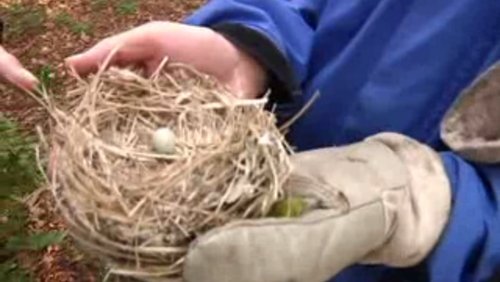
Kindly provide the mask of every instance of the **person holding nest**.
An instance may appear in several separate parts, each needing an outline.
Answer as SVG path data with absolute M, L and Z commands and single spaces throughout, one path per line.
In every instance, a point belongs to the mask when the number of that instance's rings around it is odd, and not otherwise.
M 238 222 L 211 231 L 194 241 L 185 262 L 184 280 L 190 282 L 262 282 L 379 281 L 479 282 L 491 279 L 500 265 L 500 151 L 498 140 L 500 133 L 498 109 L 500 102 L 499 70 L 495 63 L 500 57 L 500 2 L 491 0 L 421 1 L 376 0 L 361 1 L 295 0 L 286 1 L 213 0 L 186 19 L 185 23 L 153 22 L 103 40 L 91 49 L 67 59 L 67 65 L 81 75 L 93 72 L 115 48 L 120 47 L 111 64 L 120 66 L 139 65 L 152 72 L 166 55 L 173 61 L 189 64 L 217 78 L 242 99 L 256 98 L 271 88 L 270 102 L 277 105 L 277 115 L 284 122 L 307 104 L 311 105 L 292 126 L 288 138 L 298 151 L 293 157 L 293 172 L 285 187 L 289 196 L 303 197 L 308 204 L 308 211 L 299 218 L 269 219 Z

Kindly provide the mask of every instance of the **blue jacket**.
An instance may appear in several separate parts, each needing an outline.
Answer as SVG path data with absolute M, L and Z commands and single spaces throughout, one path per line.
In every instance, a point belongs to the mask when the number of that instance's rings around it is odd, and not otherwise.
M 292 112 L 309 100 L 318 89 L 321 96 L 291 130 L 290 139 L 300 150 L 354 142 L 381 131 L 390 131 L 403 133 L 429 145 L 440 152 L 453 188 L 453 207 L 450 221 L 441 240 L 433 252 L 421 265 L 406 269 L 396 269 L 379 266 L 354 266 L 346 270 L 333 280 L 337 282 L 402 281 L 464 282 L 488 281 L 500 264 L 500 167 L 496 165 L 481 165 L 468 162 L 448 150 L 439 137 L 439 126 L 444 114 L 459 94 L 474 78 L 500 58 L 500 0 L 242 0 L 212 0 L 185 21 L 190 24 L 213 27 L 256 57 L 269 71 L 275 90 L 275 97 L 283 113 Z

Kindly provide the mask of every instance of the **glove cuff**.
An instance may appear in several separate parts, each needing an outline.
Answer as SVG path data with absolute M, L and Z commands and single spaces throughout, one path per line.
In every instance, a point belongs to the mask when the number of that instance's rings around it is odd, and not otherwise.
M 451 207 L 451 191 L 450 184 L 440 157 L 434 150 L 414 140 L 399 134 L 389 133 L 383 133 L 372 137 L 366 140 L 379 142 L 390 148 L 401 160 L 407 171 L 408 184 L 402 201 L 394 201 L 390 199 L 391 194 L 387 194 L 384 200 L 387 213 L 394 213 L 393 231 L 386 242 L 378 249 L 370 254 L 363 261 L 367 263 L 380 263 L 392 266 L 405 267 L 414 265 L 419 263 L 430 253 L 437 243 L 447 223 Z

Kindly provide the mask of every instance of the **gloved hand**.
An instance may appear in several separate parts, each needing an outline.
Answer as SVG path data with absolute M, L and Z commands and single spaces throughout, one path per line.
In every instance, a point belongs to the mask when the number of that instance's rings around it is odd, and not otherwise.
M 294 171 L 285 188 L 288 196 L 303 197 L 308 204 L 308 212 L 299 218 L 275 218 L 238 222 L 213 230 L 197 239 L 191 246 L 185 263 L 184 278 L 185 282 L 284 282 L 288 281 L 305 282 L 323 282 L 354 263 L 375 263 L 401 267 L 415 265 L 426 257 L 438 241 L 447 221 L 451 203 L 450 185 L 438 155 L 429 148 L 411 139 L 397 134 L 384 133 L 350 146 L 323 149 L 296 154 L 293 158 Z
M 31 74 L 28 70 L 26 70 L 16 58 L 5 50 L 1 45 L 0 47 L 0 77 L 10 83 L 22 89 L 31 90 L 35 88 L 38 83 L 37 78 Z
M 222 83 L 228 86 L 233 94 L 241 98 L 255 98 L 265 91 L 266 73 L 255 60 L 238 49 L 221 35 L 208 28 L 191 26 L 182 24 L 167 22 L 152 22 L 103 40 L 91 49 L 81 54 L 75 55 L 67 59 L 67 64 L 80 74 L 84 75 L 96 71 L 114 49 L 118 47 L 120 51 L 111 59 L 111 64 L 119 66 L 131 65 L 142 66 L 150 75 L 154 72 L 166 56 L 171 61 L 191 65 L 200 71 L 214 76 Z

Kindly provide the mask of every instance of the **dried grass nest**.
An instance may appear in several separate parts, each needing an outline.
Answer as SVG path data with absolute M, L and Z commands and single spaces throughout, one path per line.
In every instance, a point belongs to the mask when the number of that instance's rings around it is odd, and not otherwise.
M 275 122 L 274 115 L 263 108 L 267 100 L 240 100 L 233 97 L 212 78 L 183 65 L 169 64 L 164 70 L 147 79 L 132 71 L 112 68 L 80 81 L 77 88 L 68 93 L 69 105 L 64 108 L 51 105 L 49 109 L 54 121 L 49 136 L 45 136 L 52 150 L 52 168 L 48 178 L 58 206 L 73 238 L 87 251 L 104 259 L 112 273 L 146 280 L 156 278 L 179 277 L 189 243 L 199 235 L 211 229 L 237 219 L 264 217 L 282 196 L 281 188 L 290 171 L 289 156 L 291 152 Z M 152 150 L 152 134 L 158 127 L 169 127 L 176 135 L 175 153 L 161 155 Z

